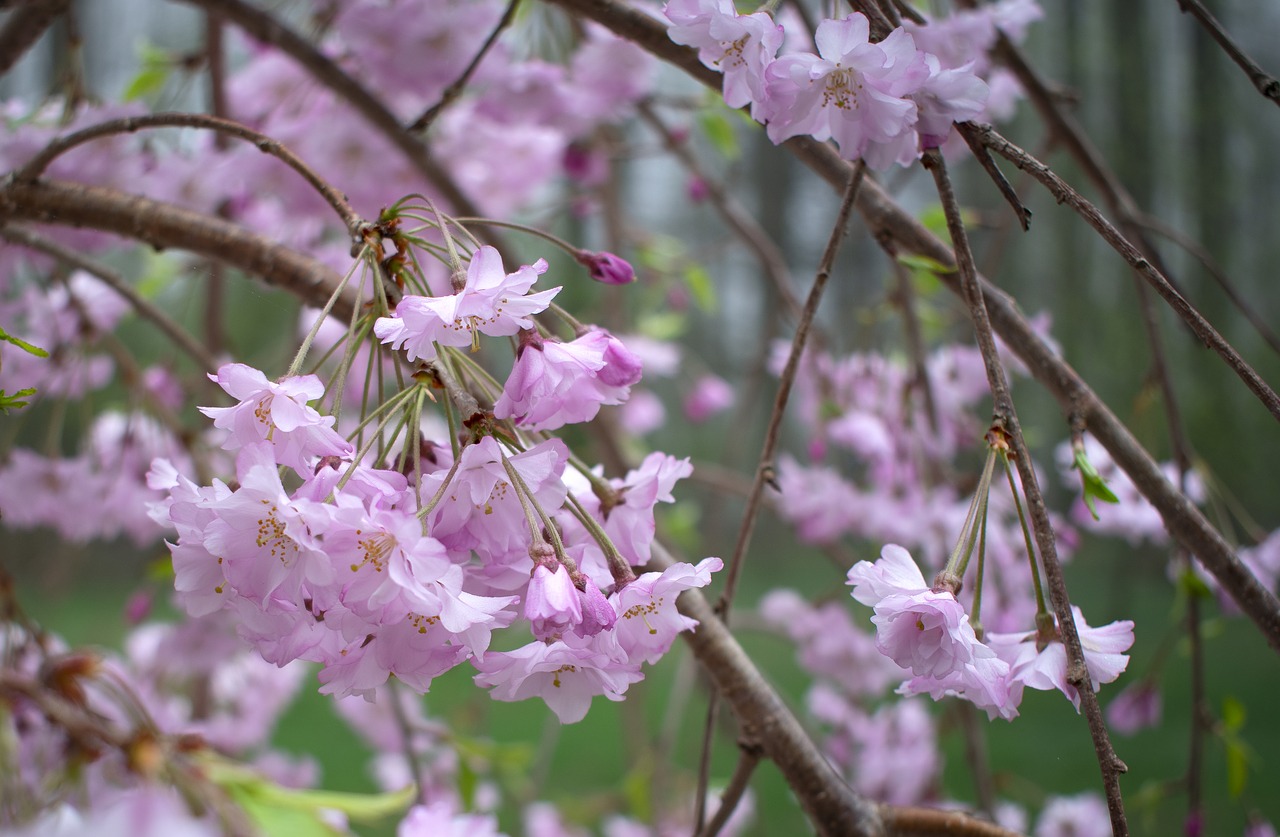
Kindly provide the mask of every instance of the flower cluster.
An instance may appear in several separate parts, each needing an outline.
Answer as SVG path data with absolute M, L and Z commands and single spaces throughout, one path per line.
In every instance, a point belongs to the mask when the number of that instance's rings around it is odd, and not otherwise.
M 674 609 L 679 591 L 708 584 L 719 558 L 635 576 L 629 568 L 649 562 L 656 503 L 672 501 L 671 487 L 691 470 L 688 463 L 657 452 L 620 481 L 568 469 L 570 453 L 558 438 L 520 444 L 480 430 L 467 435 L 459 448 L 433 443 L 415 466 L 383 467 L 334 430 L 335 421 L 310 405 L 326 392 L 316 375 L 273 380 L 244 364 L 226 364 L 212 378 L 237 402 L 234 406 L 202 409 L 226 435 L 222 448 L 237 451 L 235 484 L 197 485 L 161 459 L 151 471 L 151 486 L 169 492 L 153 515 L 178 531 L 172 550 L 178 599 L 193 616 L 232 611 L 242 637 L 278 666 L 297 659 L 319 662 L 323 693 L 372 696 L 391 676 L 424 693 L 434 678 L 468 660 L 476 668 L 476 682 L 502 701 L 541 696 L 565 723 L 582 719 L 594 694 L 617 700 L 669 649 L 677 633 L 696 625 Z M 552 428 L 592 418 L 603 404 L 618 404 L 640 375 L 640 361 L 609 333 L 590 328 L 569 344 L 538 336 L 530 316 L 545 309 L 558 289 L 529 293 L 546 262 L 506 273 L 496 249 L 482 246 L 472 257 L 464 286 L 448 297 L 407 296 L 373 327 L 377 337 L 420 361 L 475 344 L 482 336 L 520 335 L 522 351 L 494 408 L 495 419 L 511 418 L 516 428 Z M 514 650 L 490 651 L 492 635 L 524 616 L 534 640 Z
M 813 34 L 817 53 L 802 51 L 778 54 L 784 45 L 784 28 L 764 12 L 740 15 L 730 0 L 671 0 L 665 5 L 672 41 L 698 48 L 701 63 L 724 74 L 724 100 L 733 108 L 749 106 L 753 118 L 767 125 L 769 138 L 776 143 L 801 135 L 835 142 L 845 159 L 863 159 L 876 170 L 913 162 L 922 150 L 944 144 L 953 124 L 986 115 L 990 90 L 976 70 L 994 41 L 997 25 L 1015 27 L 1036 14 L 1035 5 L 1013 0 L 971 14 L 987 24 L 984 28 L 966 20 L 967 27 L 988 34 L 963 40 L 933 38 L 930 26 L 899 27 L 873 43 L 868 19 L 857 11 L 842 19 L 824 19 Z M 937 29 L 954 28 L 941 21 Z

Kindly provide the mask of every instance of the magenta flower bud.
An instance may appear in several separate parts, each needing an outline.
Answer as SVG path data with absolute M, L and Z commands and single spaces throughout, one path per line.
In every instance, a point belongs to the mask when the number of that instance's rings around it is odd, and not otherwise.
M 602 283 L 612 285 L 625 285 L 635 281 L 636 277 L 633 267 L 627 261 L 609 252 L 596 252 L 579 250 L 576 255 L 576 260 L 588 269 L 591 278 Z
M 539 564 L 535 568 L 529 583 L 525 601 L 525 617 L 531 622 L 534 635 L 542 640 L 562 633 L 566 629 L 580 623 L 583 617 L 578 593 L 571 580 L 568 572 L 563 565 L 557 565 L 553 572 L 546 564 Z
M 587 580 L 583 591 L 579 591 L 582 620 L 574 629 L 574 633 L 583 638 L 596 635 L 602 631 L 612 629 L 618 618 L 613 607 L 593 581 Z
M 597 374 L 601 381 L 610 386 L 632 386 L 640 381 L 643 373 L 643 363 L 638 356 L 626 348 L 621 341 L 606 332 L 607 340 L 607 347 L 604 352 L 605 365 Z

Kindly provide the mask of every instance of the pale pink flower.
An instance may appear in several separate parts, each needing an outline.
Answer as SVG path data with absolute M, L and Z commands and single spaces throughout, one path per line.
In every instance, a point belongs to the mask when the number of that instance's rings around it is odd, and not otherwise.
M 335 419 L 331 416 L 323 416 L 307 403 L 324 395 L 324 385 L 316 375 L 310 375 L 287 378 L 277 383 L 269 381 L 262 372 L 244 364 L 232 363 L 223 366 L 210 378 L 241 403 L 227 408 L 201 407 L 200 411 L 214 420 L 214 426 L 231 433 L 222 448 L 231 450 L 266 441 L 274 448 L 277 461 L 307 475 L 316 456 L 351 457 L 355 448 L 332 429 Z
M 398 304 L 395 317 L 378 318 L 374 328 L 377 338 L 397 349 L 405 348 L 409 360 L 432 360 L 436 355 L 435 343 L 457 347 L 476 346 L 480 334 L 492 336 L 510 336 L 534 326 L 530 316 L 546 309 L 560 288 L 529 294 L 529 289 L 547 269 L 547 262 L 541 259 L 510 274 L 505 273 L 500 254 L 494 247 L 483 246 L 473 255 L 469 264 L 464 288 L 455 294 L 441 297 L 406 296 Z
M 563 723 L 575 723 L 585 717 L 593 696 L 601 694 L 613 701 L 620 701 L 628 686 L 643 679 L 638 663 L 622 663 L 609 654 L 596 649 L 593 643 L 576 646 L 568 645 L 566 639 L 548 643 L 536 641 L 508 652 L 491 652 L 473 663 L 480 673 L 474 678 L 477 685 L 492 689 L 492 698 L 502 701 L 517 701 L 540 696 Z
M 497 817 L 491 814 L 474 814 L 458 812 L 453 804 L 445 799 L 425 805 L 421 804 L 413 806 L 397 827 L 396 837 L 505 837 L 498 830 Z
M 568 344 L 531 334 L 522 341 L 515 364 L 494 407 L 494 415 L 499 419 L 513 418 L 518 426 L 531 430 L 551 430 L 570 424 L 588 421 L 596 416 L 601 406 L 624 403 L 629 394 L 629 386 L 639 378 L 638 364 L 618 341 L 606 332 L 592 330 Z M 611 380 L 624 382 L 614 385 Z
M 1018 634 L 988 634 L 987 641 L 1011 668 L 1011 686 L 1019 692 L 1023 686 L 1047 691 L 1062 690 L 1079 712 L 1079 696 L 1077 690 L 1067 682 L 1067 657 L 1065 648 L 1059 640 L 1050 641 L 1042 650 L 1037 650 L 1036 635 L 1034 631 Z M 1097 691 L 1102 683 L 1114 681 L 1127 667 L 1129 657 L 1123 653 L 1131 647 L 1134 640 L 1133 622 L 1129 620 L 1113 622 L 1097 628 L 1089 627 L 1079 608 L 1073 606 L 1072 611 L 1082 646 L 1093 690 Z
M 1111 701 L 1106 710 L 1106 720 L 1111 729 L 1124 735 L 1131 735 L 1143 729 L 1158 726 L 1161 720 L 1162 708 L 1161 694 L 1155 683 L 1147 680 L 1142 680 L 1125 688 Z
M 618 642 L 630 661 L 654 663 L 668 651 L 678 633 L 696 628 L 697 622 L 680 614 L 676 608 L 676 598 L 682 590 L 705 586 L 711 582 L 711 573 L 721 570 L 724 564 L 718 557 L 708 557 L 695 566 L 684 563 L 677 564 L 660 573 L 653 572 L 644 574 L 611 596 L 618 619 L 614 629 Z
M 1098 793 L 1087 792 L 1071 797 L 1050 797 L 1042 810 L 1034 832 L 1034 837 L 1109 837 L 1112 833 L 1111 821 L 1106 803 Z
M 758 103 L 765 99 L 765 69 L 774 59 L 783 41 L 783 28 L 762 12 L 746 15 L 738 15 L 732 0 L 671 0 L 664 6 L 664 12 L 674 25 L 667 31 L 672 41 L 697 48 L 702 65 L 724 73 L 723 92 L 726 103 L 731 107 L 740 108 L 752 103 L 753 113 Z
M 535 566 L 526 592 L 524 614 L 531 623 L 534 636 L 543 640 L 555 638 L 582 622 L 583 615 L 578 590 L 576 590 L 564 565 L 556 562 L 554 570 L 542 563 Z
M 842 156 L 850 160 L 862 156 L 870 143 L 888 143 L 910 131 L 917 118 L 917 104 L 903 97 L 917 89 L 929 73 L 909 34 L 898 29 L 878 45 L 869 42 L 869 23 L 863 15 L 855 12 L 842 20 L 823 20 L 814 37 L 820 54 L 788 54 L 773 62 L 766 71 L 768 102 L 762 109 L 768 120 L 768 136 L 774 143 L 805 133 L 819 140 L 835 139 Z

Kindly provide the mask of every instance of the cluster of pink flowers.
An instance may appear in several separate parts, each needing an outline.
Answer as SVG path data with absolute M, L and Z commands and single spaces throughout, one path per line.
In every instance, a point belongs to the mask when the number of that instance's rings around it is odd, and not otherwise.
M 1015 718 L 1024 688 L 1062 691 L 1079 709 L 1079 696 L 1067 679 L 1067 655 L 1060 640 L 1041 641 L 1035 630 L 1013 633 L 989 633 L 980 641 L 969 621 L 969 616 L 953 592 L 930 587 L 907 551 L 898 545 L 886 545 L 875 564 L 863 560 L 850 569 L 848 576 L 854 599 L 873 608 L 877 649 L 913 674 L 898 690 L 905 695 L 928 693 L 935 699 L 950 695 L 962 697 L 987 711 L 990 717 Z M 1092 629 L 1076 607 L 1073 617 L 1080 637 L 1092 686 L 1096 692 L 1101 683 L 1114 681 L 1128 664 L 1125 653 L 1133 643 L 1133 622 L 1123 621 Z
M 835 142 L 845 159 L 863 159 L 876 170 L 913 162 L 924 148 L 939 147 L 949 138 L 952 124 L 986 115 L 990 89 L 975 70 L 994 40 L 997 26 L 1018 27 L 1037 12 L 1033 4 L 1016 0 L 989 7 L 980 14 L 988 37 L 965 39 L 957 49 L 954 39 L 944 38 L 931 50 L 935 40 L 925 33 L 930 27 L 897 28 L 877 42 L 871 42 L 868 18 L 857 11 L 842 19 L 824 19 L 813 34 L 817 52 L 800 51 L 778 54 L 788 33 L 765 12 L 740 15 L 731 0 L 669 0 L 664 12 L 673 25 L 669 36 L 678 43 L 696 47 L 703 65 L 724 73 L 724 100 L 734 108 L 750 105 L 752 118 L 767 125 L 769 138 L 776 143 L 801 135 Z M 956 28 L 943 22 L 939 29 Z
M 691 470 L 688 463 L 656 452 L 620 481 L 566 471 L 570 453 L 557 438 L 504 447 L 493 434 L 468 437 L 456 454 L 444 443 L 414 468 L 391 470 L 357 458 L 354 446 L 333 429 L 334 420 L 310 406 L 326 389 L 315 375 L 273 381 L 248 365 L 227 364 L 213 378 L 238 403 L 202 410 L 226 436 L 223 448 L 237 451 L 235 488 L 219 481 L 200 487 L 162 460 L 151 471 L 152 486 L 170 493 L 153 514 L 178 531 L 172 549 L 179 600 L 193 616 L 232 610 L 242 636 L 278 666 L 296 659 L 320 662 L 323 693 L 370 695 L 391 676 L 424 693 L 434 678 L 468 660 L 477 670 L 476 681 L 500 701 L 542 697 L 564 723 L 582 719 L 594 694 L 617 700 L 669 649 L 677 633 L 695 625 L 674 608 L 680 590 L 704 586 L 721 563 L 717 557 L 635 577 L 628 568 L 648 563 L 655 528 L 653 507 L 672 500 L 671 487 Z M 558 289 L 529 293 L 545 261 L 507 274 L 495 249 L 483 246 L 472 258 L 464 287 L 448 297 L 404 297 L 394 316 L 377 320 L 375 334 L 416 359 L 434 359 L 447 347 L 473 346 L 482 336 L 521 335 L 522 350 L 494 412 L 521 428 L 551 428 L 593 417 L 601 404 L 619 403 L 640 374 L 640 362 L 607 332 L 591 329 L 569 344 L 539 337 L 529 316 L 545 309 Z M 534 640 L 514 650 L 490 651 L 492 634 L 524 616 Z M 556 528 L 554 549 L 529 523 L 533 508 Z

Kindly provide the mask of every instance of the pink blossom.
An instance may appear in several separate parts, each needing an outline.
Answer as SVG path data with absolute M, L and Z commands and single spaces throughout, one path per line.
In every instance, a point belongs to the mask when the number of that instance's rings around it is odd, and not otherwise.
M 643 679 L 638 663 L 623 663 L 590 644 L 569 645 L 569 639 L 581 643 L 570 635 L 566 639 L 548 643 L 537 641 L 508 652 L 491 652 L 473 663 L 480 673 L 474 678 L 478 686 L 492 689 L 492 698 L 502 701 L 517 701 L 540 696 L 563 723 L 575 723 L 585 717 L 593 696 L 601 694 L 613 701 L 620 701 L 629 685 Z
M 765 69 L 774 59 L 783 42 L 783 28 L 762 12 L 739 16 L 731 0 L 669 0 L 663 11 L 674 24 L 669 30 L 669 37 L 676 43 L 697 47 L 702 65 L 724 73 L 723 92 L 726 103 L 732 108 L 740 108 L 752 103 L 753 115 L 758 103 L 765 99 Z
M 497 817 L 490 814 L 474 814 L 457 812 L 453 803 L 442 800 L 425 805 L 421 804 L 412 807 L 397 828 L 396 837 L 504 837 L 498 830 Z
M 431 534 L 451 549 L 460 550 L 476 549 L 492 561 L 507 556 L 527 561 L 527 550 L 532 538 L 521 504 L 502 461 L 506 456 L 493 437 L 487 437 L 462 449 L 458 467 L 439 504 L 429 518 Z M 559 510 L 568 492 L 560 478 L 568 458 L 568 450 L 559 439 L 550 439 L 508 458 L 534 494 L 541 507 L 549 514 Z M 424 478 L 421 491 L 424 501 L 435 495 L 448 473 L 441 470 Z
M 898 29 L 878 45 L 869 42 L 869 23 L 863 15 L 855 12 L 842 20 L 823 20 L 814 37 L 820 54 L 787 54 L 771 64 L 766 72 L 768 103 L 762 107 L 768 120 L 768 136 L 774 143 L 805 133 L 819 140 L 834 139 L 846 159 L 860 158 L 870 143 L 888 143 L 910 131 L 917 118 L 917 104 L 903 97 L 916 90 L 929 73 L 910 36 Z
M 575 588 L 564 565 L 556 563 L 554 570 L 540 562 L 534 569 L 525 598 L 524 616 L 531 622 L 534 636 L 543 640 L 557 637 L 565 631 L 582 623 L 583 616 L 579 594 Z
M 734 402 L 734 391 L 730 384 L 721 377 L 713 375 L 704 375 L 698 379 L 685 397 L 683 407 L 686 418 L 695 423 L 703 422 L 732 406 Z
M 539 276 L 547 270 L 547 262 L 541 259 L 506 275 L 499 252 L 491 246 L 483 246 L 473 255 L 469 264 L 464 289 L 452 295 L 439 297 L 406 296 L 399 303 L 394 317 L 382 317 L 376 321 L 374 331 L 379 339 L 397 349 L 405 348 L 409 360 L 431 360 L 436 356 L 435 343 L 448 346 L 467 347 L 475 345 L 480 334 L 492 336 L 510 336 L 534 326 L 530 316 L 545 310 L 560 289 L 556 288 L 532 294 L 527 293 Z
M 592 279 L 603 284 L 612 285 L 626 285 L 635 281 L 637 277 L 631 264 L 625 260 L 609 252 L 595 252 L 580 250 L 575 255 L 576 260 L 587 268 Z
M 1106 710 L 1106 719 L 1112 730 L 1124 735 L 1131 735 L 1141 730 L 1159 725 L 1162 712 L 1162 701 L 1160 692 L 1155 683 L 1146 680 L 1142 680 L 1125 688 L 1111 701 Z
M 1023 686 L 1048 691 L 1056 689 L 1063 692 L 1079 710 L 1079 696 L 1077 690 L 1067 682 L 1067 657 L 1065 648 L 1059 640 L 1049 642 L 1042 650 L 1037 650 L 1035 631 L 1021 634 L 988 634 L 987 641 L 1000 657 L 1009 664 L 1011 671 L 1011 686 L 1019 692 Z M 1102 683 L 1114 681 L 1127 667 L 1129 657 L 1122 653 L 1132 647 L 1134 622 L 1128 620 L 1113 622 L 1097 628 L 1087 625 L 1079 608 L 1073 606 L 1073 612 L 1093 690 L 1097 691 Z
M 654 663 L 669 650 L 677 634 L 696 627 L 697 622 L 680 614 L 676 608 L 676 598 L 682 590 L 705 586 L 711 582 L 711 573 L 721 570 L 724 564 L 718 557 L 708 557 L 695 566 L 684 563 L 677 564 L 660 573 L 652 572 L 644 574 L 611 596 L 618 619 L 614 632 L 621 647 L 630 661 Z
M 568 344 L 532 335 L 522 340 L 515 365 L 494 408 L 496 418 L 514 418 L 517 425 L 532 430 L 549 430 L 594 419 L 602 405 L 616 405 L 626 401 L 632 376 L 628 361 L 634 358 L 607 332 L 592 330 Z M 609 383 L 608 379 L 629 382 L 621 385 Z
M 321 415 L 306 403 L 324 395 L 324 385 L 316 375 L 287 378 L 277 383 L 270 382 L 262 372 L 244 364 L 232 363 L 221 367 L 216 376 L 209 376 L 240 403 L 227 408 L 200 407 L 200 411 L 214 420 L 214 426 L 229 431 L 230 435 L 222 448 L 232 450 L 265 441 L 274 447 L 277 460 L 303 474 L 308 473 L 314 457 L 325 456 L 351 457 L 355 448 L 333 430 L 334 417 Z
M 1040 814 L 1033 837 L 1108 837 L 1113 833 L 1109 813 L 1105 802 L 1098 793 L 1087 792 L 1071 797 L 1050 797 Z

